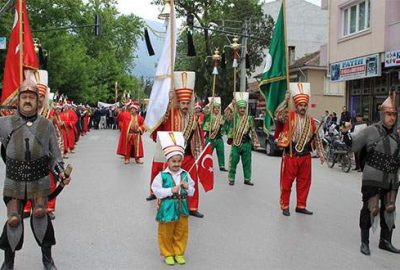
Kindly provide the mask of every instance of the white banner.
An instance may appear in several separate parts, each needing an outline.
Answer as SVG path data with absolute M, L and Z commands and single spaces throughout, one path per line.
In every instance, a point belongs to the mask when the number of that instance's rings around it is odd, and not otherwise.
M 172 62 L 172 68 L 174 68 L 176 52 L 176 39 L 177 35 L 176 30 L 176 21 L 175 10 L 171 10 L 172 30 L 171 27 L 171 22 L 169 25 L 164 43 L 163 48 L 157 68 L 155 78 L 150 97 L 149 103 L 145 120 L 145 124 L 150 132 L 154 130 L 159 125 L 161 120 L 165 114 L 168 107 L 169 101 L 169 93 L 171 89 L 171 74 L 175 70 L 171 70 L 171 60 Z M 171 57 L 171 46 L 173 46 L 173 54 Z M 173 32 L 173 36 L 171 41 L 171 29 Z
M 102 102 L 99 101 L 97 105 L 99 109 L 100 108 L 106 108 L 113 107 L 117 107 L 119 106 L 119 102 L 113 103 L 115 104 L 110 104 Z

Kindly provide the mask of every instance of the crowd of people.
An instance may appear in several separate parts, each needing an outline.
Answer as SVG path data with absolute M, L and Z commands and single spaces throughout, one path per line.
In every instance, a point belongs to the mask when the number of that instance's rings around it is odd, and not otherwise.
M 6 163 L 6 178 L 3 194 L 7 209 L 7 221 L 0 239 L 0 247 L 6 252 L 2 269 L 13 269 L 15 252 L 23 247 L 23 217 L 31 217 L 31 224 L 35 238 L 42 250 L 42 259 L 45 269 L 56 269 L 50 248 L 56 243 L 52 221 L 55 217 L 55 198 L 71 180 L 69 172 L 63 162 L 75 153 L 75 147 L 80 138 L 88 134 L 92 128 L 119 129 L 117 152 L 127 165 L 133 157 L 136 164 L 142 164 L 145 151 L 142 141 L 143 134 L 147 131 L 139 102 L 130 100 L 120 107 L 96 108 L 65 102 L 54 102 L 50 107 L 46 107 L 47 83 L 26 81 L 19 87 L 17 111 L 12 115 L 0 118 L 0 132 Z M 253 117 L 249 115 L 248 93 L 237 92 L 229 105 L 223 111 L 220 97 L 210 96 L 207 104 L 194 103 L 195 72 L 175 72 L 175 89 L 171 90 L 168 109 L 157 127 L 150 131 L 151 138 L 158 144 L 152 163 L 148 202 L 157 199 L 158 240 L 160 253 L 167 265 L 186 264 L 185 254 L 189 233 L 188 217 L 204 218 L 204 214 L 200 212 L 199 184 L 203 184 L 196 163 L 207 146 L 216 151 L 220 172 L 227 172 L 227 184 L 232 187 L 236 184 L 236 168 L 241 159 L 243 167 L 243 183 L 249 187 L 255 184 L 252 178 L 252 149 L 259 146 L 258 137 L 255 130 Z M 368 155 L 362 177 L 362 195 L 363 205 L 360 213 L 361 253 L 369 255 L 369 230 L 380 212 L 381 236 L 379 248 L 395 253 L 400 253 L 392 244 L 395 215 L 395 202 L 399 183 L 397 173 L 400 166 L 399 157 L 399 136 L 394 130 L 397 113 L 392 96 L 381 107 L 381 121 L 349 137 L 346 142 L 352 151 L 359 152 L 366 146 Z M 316 150 L 323 164 L 324 160 L 323 148 L 315 119 L 308 114 L 310 92 L 308 86 L 296 83 L 290 87 L 290 93 L 276 111 L 275 141 L 283 150 L 280 179 L 280 205 L 283 216 L 289 217 L 292 186 L 296 181 L 296 200 L 295 213 L 313 216 L 306 203 L 311 187 L 311 151 Z M 350 127 L 351 119 L 345 107 L 337 126 Z M 229 163 L 225 165 L 224 136 L 230 148 Z M 289 108 L 289 99 L 293 99 L 294 108 Z M 354 126 L 363 120 L 357 118 Z M 329 129 L 335 121 L 331 119 Z

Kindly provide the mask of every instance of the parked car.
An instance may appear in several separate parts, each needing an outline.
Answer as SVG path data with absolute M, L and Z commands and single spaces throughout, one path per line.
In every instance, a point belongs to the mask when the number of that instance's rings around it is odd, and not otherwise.
M 254 120 L 255 124 L 255 128 L 261 147 L 257 149 L 252 149 L 255 150 L 261 150 L 265 152 L 268 156 L 277 156 L 282 155 L 283 149 L 278 147 L 275 143 L 274 140 L 275 126 L 271 126 L 269 132 L 268 137 L 267 135 L 264 131 L 263 129 L 264 125 L 264 118 L 255 118 Z

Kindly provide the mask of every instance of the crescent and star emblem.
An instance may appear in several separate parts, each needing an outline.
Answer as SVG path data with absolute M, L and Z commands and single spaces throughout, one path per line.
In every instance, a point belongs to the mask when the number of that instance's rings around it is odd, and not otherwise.
M 263 73 L 268 72 L 270 69 L 272 65 L 272 57 L 268 52 L 266 56 L 266 60 L 265 67 Z
M 206 155 L 205 155 L 204 159 L 203 159 L 201 164 L 202 168 L 206 169 L 204 165 L 205 161 L 209 159 L 212 160 L 213 160 L 212 155 L 208 154 Z M 207 169 L 211 172 L 214 170 L 210 167 Z

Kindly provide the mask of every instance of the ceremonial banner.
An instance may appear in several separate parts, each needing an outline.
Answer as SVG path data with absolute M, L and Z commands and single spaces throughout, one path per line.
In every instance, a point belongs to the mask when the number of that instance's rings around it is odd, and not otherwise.
M 15 17 L 6 57 L 4 72 L 4 78 L 2 95 L 1 100 L 2 105 L 13 105 L 17 92 L 22 74 L 21 73 L 21 64 L 20 57 L 21 51 L 23 56 L 23 66 L 24 70 L 28 69 L 35 70 L 39 68 L 38 59 L 35 52 L 33 38 L 30 29 L 28 15 L 26 5 L 26 0 L 20 0 L 16 0 L 16 6 Z M 19 10 L 21 6 L 21 1 L 22 1 L 22 10 Z M 22 34 L 20 30 L 23 24 Z M 23 15 L 21 18 L 21 11 Z M 20 50 L 22 46 L 23 50 Z
M 266 107 L 264 127 L 264 131 L 267 133 L 270 128 L 271 120 L 273 120 L 275 111 L 279 104 L 284 100 L 287 89 L 287 69 L 285 35 L 285 30 L 284 9 L 282 4 L 278 18 L 276 22 L 269 49 L 266 60 L 265 68 L 262 75 L 262 80 L 260 84 L 260 90 L 266 101 Z
M 198 175 L 199 180 L 203 187 L 205 191 L 206 192 L 207 192 L 213 189 L 214 183 L 213 162 L 213 151 L 211 143 L 208 143 L 201 154 L 196 162 Z
M 160 125 L 168 107 L 169 101 L 169 94 L 172 84 L 171 80 L 172 80 L 171 74 L 173 74 L 176 54 L 176 23 L 175 10 L 171 6 L 170 23 L 167 32 L 159 62 L 157 68 L 154 82 L 151 93 L 145 121 L 145 124 L 150 133 Z

